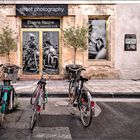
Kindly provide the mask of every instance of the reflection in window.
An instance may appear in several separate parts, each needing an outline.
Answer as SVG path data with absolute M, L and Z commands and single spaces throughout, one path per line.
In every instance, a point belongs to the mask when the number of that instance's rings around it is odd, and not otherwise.
M 91 59 L 105 59 L 107 58 L 107 54 L 106 39 L 106 20 L 104 19 L 90 19 L 89 22 L 89 39 L 88 46 L 89 44 L 88 54 L 88 58 Z

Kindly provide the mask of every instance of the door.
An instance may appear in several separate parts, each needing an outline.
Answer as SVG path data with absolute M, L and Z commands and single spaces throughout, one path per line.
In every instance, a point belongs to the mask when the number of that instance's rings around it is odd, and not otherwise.
M 21 31 L 22 35 L 22 57 L 22 68 L 23 74 L 27 74 L 28 75 L 33 74 L 37 74 L 41 73 L 41 71 L 45 72 L 47 74 L 52 75 L 58 75 L 59 73 L 59 37 L 60 31 L 57 29 L 52 29 L 54 30 L 48 29 L 25 29 Z
M 22 34 L 22 69 L 24 74 L 38 74 L 39 72 L 39 50 L 40 52 L 39 45 L 39 32 L 37 31 L 23 31 Z
M 43 42 L 42 40 L 43 44 L 42 47 L 43 53 L 43 57 L 42 61 L 43 67 L 43 72 L 46 72 L 48 74 L 59 74 L 59 32 L 57 31 L 43 31 L 42 34 L 43 38 Z

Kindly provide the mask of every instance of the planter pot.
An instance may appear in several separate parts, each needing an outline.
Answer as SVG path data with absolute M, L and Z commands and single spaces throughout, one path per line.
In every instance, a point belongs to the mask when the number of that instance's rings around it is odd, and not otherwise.
M 73 69 L 74 72 L 74 70 L 84 67 L 82 65 L 74 64 L 68 64 L 70 65 L 66 65 L 65 70 L 66 68 L 66 78 L 70 79 L 70 74 L 71 70 L 70 72 L 69 68 Z M 81 73 L 79 73 L 78 75 L 79 77 Z

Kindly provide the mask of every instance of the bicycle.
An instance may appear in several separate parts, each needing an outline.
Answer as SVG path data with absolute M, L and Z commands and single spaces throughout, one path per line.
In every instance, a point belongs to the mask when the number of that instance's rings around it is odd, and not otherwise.
M 1 108 L 1 122 L 3 122 L 5 118 L 5 115 L 8 111 L 13 109 L 14 105 L 14 97 L 16 94 L 15 90 L 13 86 L 12 84 L 11 86 L 11 81 L 12 81 L 7 75 L 7 77 L 3 79 L 3 85 L 0 85 L 0 92 L 1 94 L 0 98 Z M 9 74 L 9 70 L 7 66 L 2 64 L 0 66 L 1 67 L 5 68 L 3 69 L 8 69 L 8 76 Z
M 84 68 L 74 69 L 69 68 L 70 72 L 72 72 L 72 78 L 70 79 L 69 86 L 69 95 L 70 103 L 74 104 L 73 105 L 73 107 L 78 107 L 78 108 L 80 111 L 80 116 L 82 124 L 86 127 L 88 127 L 91 123 L 93 114 L 95 113 L 94 105 L 94 101 L 92 99 L 90 92 L 85 88 L 84 83 L 88 81 L 88 79 L 81 76 L 81 71 L 85 70 Z
M 40 79 L 37 84 L 37 86 L 33 93 L 32 94 L 30 101 L 30 103 L 32 106 L 32 110 L 33 110 L 30 123 L 30 128 L 31 132 L 33 130 L 35 125 L 38 118 L 39 113 L 40 115 L 41 110 L 41 106 L 43 103 L 43 110 L 45 110 L 45 105 L 47 102 L 48 93 L 47 92 L 45 88 L 46 84 L 46 78 L 44 78 L 43 72 L 42 75 Z

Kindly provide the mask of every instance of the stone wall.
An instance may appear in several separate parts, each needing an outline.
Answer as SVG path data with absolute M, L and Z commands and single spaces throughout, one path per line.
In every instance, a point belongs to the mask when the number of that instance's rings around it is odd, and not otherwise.
M 121 78 L 126 79 L 140 79 L 140 31 L 139 33 L 140 27 L 140 4 L 125 4 L 121 5 L 117 5 L 116 8 L 116 25 L 115 48 L 115 54 L 116 52 L 115 59 L 115 67 L 120 70 L 120 72 Z M 136 34 L 137 40 L 137 50 L 135 51 L 124 51 L 124 40 L 125 34 Z
M 104 79 L 109 78 L 113 79 L 115 78 L 119 78 L 119 69 L 117 71 L 115 68 L 115 60 L 116 62 L 115 55 L 115 5 L 69 5 L 68 8 L 69 7 L 68 12 L 69 10 L 69 16 L 64 16 L 62 19 L 62 29 L 69 26 L 70 25 L 78 25 L 83 26 L 81 25 L 86 25 L 88 22 L 89 17 L 99 17 L 104 16 L 108 17 L 108 47 L 109 59 L 107 60 L 95 60 L 89 61 L 88 58 L 88 51 L 80 51 L 80 49 L 77 53 L 77 61 L 76 59 L 77 64 L 80 64 L 84 66 L 84 67 L 88 70 L 82 74 L 90 78 L 97 79 Z M 13 31 L 13 35 L 17 42 L 18 48 L 17 52 L 12 52 L 10 53 L 11 63 L 17 64 L 17 65 L 21 66 L 20 61 L 21 63 L 21 52 L 20 47 L 21 49 L 20 42 L 20 33 L 21 19 L 15 16 L 15 5 L 0 5 L 0 17 L 1 15 L 0 21 L 1 29 L 0 27 L 0 31 L 3 26 L 9 25 L 12 29 Z M 61 37 L 62 40 L 60 44 L 61 44 L 60 69 L 61 76 L 64 75 L 65 65 L 73 63 L 73 49 L 68 47 L 63 41 Z M 6 62 L 6 58 L 4 55 L 0 56 L 0 63 L 4 63 Z M 117 68 L 119 68 L 117 64 Z
M 0 31 L 3 27 L 8 26 L 12 29 L 13 35 L 13 39 L 14 37 L 17 43 L 18 48 L 17 52 L 11 52 L 10 55 L 10 63 L 11 63 L 15 64 L 20 65 L 20 31 L 19 29 L 20 21 L 19 19 L 15 17 L 15 5 L 0 5 L 0 26 L 1 24 Z M 5 63 L 7 62 L 7 58 L 6 55 L 0 55 L 0 63 Z
M 87 25 L 89 17 L 94 17 L 92 18 L 99 17 L 108 17 L 108 32 L 107 30 L 108 36 L 108 47 L 109 59 L 107 60 L 88 60 L 88 51 L 81 51 L 79 50 L 78 49 L 76 62 L 79 64 L 83 65 L 87 70 L 83 74 L 83 75 L 89 77 L 87 78 L 100 79 L 114 79 L 119 78 L 119 70 L 116 70 L 115 67 L 115 23 L 115 5 L 69 5 L 69 15 L 71 16 L 65 17 L 63 19 L 63 28 L 66 27 L 68 27 L 68 25 L 78 25 L 82 26 L 83 25 Z M 73 49 L 67 47 L 67 45 L 63 43 L 62 50 L 62 66 L 64 66 L 72 63 L 73 57 L 71 54 L 73 54 Z M 64 55 L 67 54 L 69 55 Z

